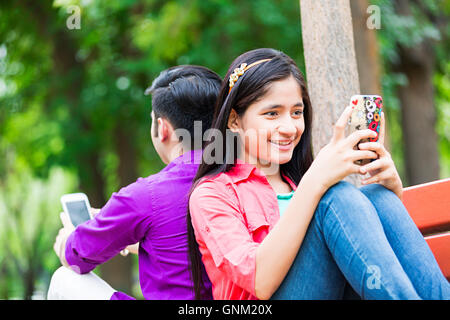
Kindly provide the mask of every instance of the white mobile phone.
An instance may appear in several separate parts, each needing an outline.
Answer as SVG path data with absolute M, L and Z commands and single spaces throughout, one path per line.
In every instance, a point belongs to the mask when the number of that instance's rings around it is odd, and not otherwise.
M 61 197 L 61 201 L 64 212 L 68 215 L 73 225 L 76 227 L 80 224 L 88 220 L 92 219 L 91 210 L 90 204 L 87 196 L 83 193 L 74 193 L 72 194 L 66 194 Z

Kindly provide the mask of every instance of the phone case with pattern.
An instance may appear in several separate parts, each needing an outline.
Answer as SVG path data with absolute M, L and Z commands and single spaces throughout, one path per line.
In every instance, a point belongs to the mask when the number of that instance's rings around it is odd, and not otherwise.
M 381 121 L 381 116 L 382 108 L 383 104 L 382 97 L 378 95 L 355 95 L 351 97 L 350 102 L 353 110 L 351 116 L 349 120 L 350 130 L 350 134 L 356 130 L 360 130 L 369 129 L 376 132 L 377 134 L 376 138 L 363 139 L 359 142 L 357 146 L 362 142 L 371 141 L 378 141 L 378 136 L 380 131 Z M 372 160 L 359 160 L 355 162 L 362 165 L 370 162 Z

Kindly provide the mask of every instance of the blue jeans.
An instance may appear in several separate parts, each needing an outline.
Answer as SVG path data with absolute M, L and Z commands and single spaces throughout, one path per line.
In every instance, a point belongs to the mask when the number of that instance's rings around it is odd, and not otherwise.
M 429 247 L 400 200 L 394 193 L 378 184 L 373 184 L 358 188 L 349 183 L 342 181 L 333 186 L 324 194 L 317 207 L 299 251 L 286 277 L 271 299 L 289 300 L 345 299 L 348 292 L 355 292 L 361 299 L 450 299 L 450 285 L 443 275 Z

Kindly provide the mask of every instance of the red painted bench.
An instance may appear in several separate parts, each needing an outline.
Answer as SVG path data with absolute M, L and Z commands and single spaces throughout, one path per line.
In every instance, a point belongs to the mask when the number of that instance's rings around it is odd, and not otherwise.
M 450 281 L 450 178 L 405 188 L 403 194 L 403 202 L 415 223 L 424 236 L 438 263 L 446 278 Z

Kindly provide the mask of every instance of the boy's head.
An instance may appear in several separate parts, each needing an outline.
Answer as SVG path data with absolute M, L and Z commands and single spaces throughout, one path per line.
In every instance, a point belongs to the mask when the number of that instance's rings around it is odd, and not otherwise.
M 167 163 L 171 161 L 169 155 L 175 145 L 178 145 L 181 137 L 177 136 L 176 130 L 184 129 L 190 136 L 189 146 L 194 146 L 194 141 L 202 141 L 203 133 L 211 127 L 215 104 L 222 81 L 220 77 L 214 72 L 205 67 L 190 65 L 183 65 L 170 68 L 162 72 L 153 82 L 151 86 L 146 90 L 145 94 L 152 94 L 152 127 L 151 131 L 152 141 L 157 152 L 163 161 Z M 194 121 L 201 121 L 201 132 L 194 131 Z M 201 136 L 195 136 L 195 134 L 201 134 Z M 177 139 L 171 139 L 175 135 Z

